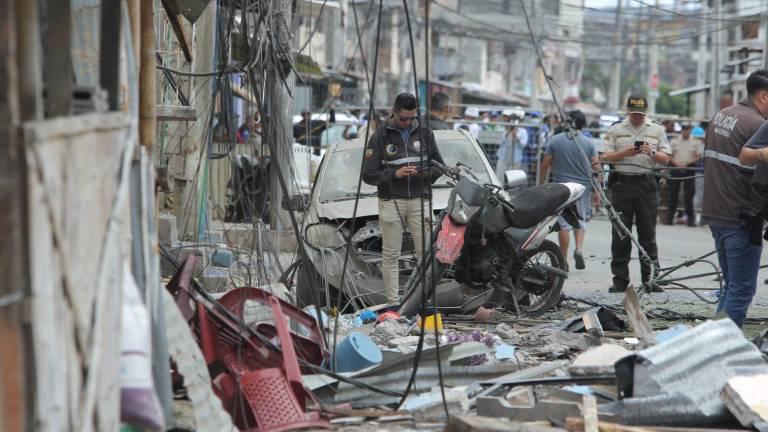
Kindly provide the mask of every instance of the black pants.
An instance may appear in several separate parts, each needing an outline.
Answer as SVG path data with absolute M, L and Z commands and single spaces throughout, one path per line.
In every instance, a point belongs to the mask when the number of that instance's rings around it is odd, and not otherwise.
M 670 174 L 672 178 L 669 179 L 669 196 L 667 222 L 671 224 L 674 222 L 674 217 L 677 210 L 679 191 L 682 183 L 684 194 L 684 206 L 687 217 L 688 225 L 695 225 L 695 217 L 693 205 L 693 200 L 695 192 L 695 180 L 692 176 L 695 174 L 691 171 L 684 171 L 672 170 Z M 682 180 L 675 180 L 674 177 L 689 177 Z
M 639 243 L 654 262 L 658 260 L 658 250 L 656 242 L 656 232 L 657 214 L 659 202 L 658 193 L 658 186 L 654 178 L 647 177 L 620 176 L 611 188 L 613 206 L 619 214 L 621 220 L 631 232 L 633 224 L 635 224 Z M 632 242 L 629 237 L 621 239 L 614 228 L 612 235 L 611 251 L 612 255 L 611 266 L 614 286 L 618 288 L 626 288 L 630 282 L 629 271 L 629 263 L 631 255 Z M 651 268 L 647 263 L 642 263 L 641 268 L 642 280 L 646 283 L 650 278 Z

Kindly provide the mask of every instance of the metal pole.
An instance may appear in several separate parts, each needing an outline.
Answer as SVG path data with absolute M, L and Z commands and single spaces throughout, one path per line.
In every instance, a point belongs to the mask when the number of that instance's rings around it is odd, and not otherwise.
M 658 43 L 654 43 L 650 46 L 649 59 L 649 67 L 648 86 L 649 84 L 648 110 L 651 115 L 656 114 L 656 102 L 659 96 L 658 83 L 659 85 L 658 66 Z M 653 9 L 650 14 L 650 35 L 655 38 L 655 31 L 657 27 L 656 22 L 656 16 L 655 9 Z M 655 0 L 655 6 L 659 8 L 659 0 Z
M 623 51 L 621 44 L 623 14 L 622 16 L 623 0 L 617 0 L 615 23 L 614 44 L 614 59 L 613 70 L 611 76 L 609 92 L 609 109 L 612 113 L 618 111 L 621 103 L 620 87 L 623 58 Z
M 699 26 L 699 36 L 698 45 L 697 64 L 696 85 L 701 86 L 705 85 L 707 80 L 707 60 L 709 56 L 707 48 L 707 31 L 711 26 L 710 21 L 701 20 Z M 694 114 L 697 119 L 704 118 L 707 108 L 706 92 L 700 91 L 695 94 L 695 107 Z M 701 14 L 705 15 L 710 11 L 706 2 L 701 2 Z
M 768 11 L 763 13 L 763 29 L 761 37 L 764 43 L 763 47 L 762 68 L 768 68 Z
M 715 30 L 712 34 L 712 43 L 714 45 L 710 51 L 714 54 L 711 63 L 711 78 L 710 101 L 709 117 L 713 116 L 720 110 L 720 67 L 721 31 L 718 27 L 722 25 L 719 20 L 721 19 L 721 0 L 714 0 L 714 9 L 715 21 L 713 24 Z

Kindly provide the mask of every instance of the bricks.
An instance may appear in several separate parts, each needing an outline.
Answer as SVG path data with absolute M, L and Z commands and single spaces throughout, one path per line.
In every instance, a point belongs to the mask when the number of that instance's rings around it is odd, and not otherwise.
M 179 241 L 178 235 L 177 220 L 174 215 L 166 214 L 159 214 L 157 225 L 158 239 L 160 243 L 167 246 L 176 245 Z

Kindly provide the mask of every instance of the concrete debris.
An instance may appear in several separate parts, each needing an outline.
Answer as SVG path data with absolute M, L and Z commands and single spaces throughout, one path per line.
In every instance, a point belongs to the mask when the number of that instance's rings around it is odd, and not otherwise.
M 229 268 L 232 264 L 234 260 L 234 256 L 233 251 L 226 248 L 225 245 L 220 245 L 211 253 L 210 266 Z
M 505 396 L 506 401 L 512 406 L 525 407 L 531 407 L 535 405 L 536 397 L 532 387 L 528 386 L 514 388 L 508 392 Z
M 451 416 L 443 432 L 554 432 L 563 430 L 549 426 L 549 422 L 542 423 L 538 422 L 534 423 L 526 423 L 514 422 L 507 419 L 503 419 L 479 416 Z
M 407 336 L 409 333 L 412 326 L 399 321 L 390 319 L 379 323 L 376 325 L 369 335 L 374 341 L 380 345 L 387 346 L 389 340 Z
M 219 293 L 228 291 L 230 286 L 229 282 L 230 278 L 230 272 L 228 268 L 216 267 L 207 267 L 203 272 L 199 279 L 200 282 L 208 293 Z
M 532 421 L 545 420 L 556 421 L 563 423 L 566 417 L 578 416 L 582 416 L 582 410 L 580 404 L 571 402 L 561 401 L 539 401 L 534 407 L 519 407 L 513 406 L 503 398 L 493 397 L 482 397 L 477 399 L 477 411 L 478 415 L 492 417 L 500 417 L 514 419 L 517 421 Z
M 614 365 L 616 361 L 632 353 L 619 345 L 611 344 L 606 344 L 591 349 L 577 356 L 573 363 L 568 368 L 570 375 L 579 375 L 583 376 L 590 375 L 610 375 L 615 373 Z
M 432 392 L 408 397 L 401 408 L 412 413 L 416 421 L 445 420 L 445 412 L 441 390 L 438 388 Z M 448 411 L 453 415 L 463 415 L 469 411 L 469 402 L 465 386 L 457 388 L 445 389 L 445 401 L 448 407 Z
M 720 394 L 720 398 L 730 411 L 743 427 L 755 427 L 759 430 L 768 430 L 768 375 L 761 375 L 757 376 L 741 377 L 730 378 Z
M 494 328 L 493 332 L 503 340 L 509 343 L 514 344 L 518 344 L 520 341 L 520 334 L 511 326 L 505 323 L 503 323 L 498 325 Z
M 164 214 L 159 214 L 157 220 L 157 229 L 158 239 L 161 245 L 172 246 L 177 244 L 179 240 L 178 235 L 177 219 L 174 215 Z

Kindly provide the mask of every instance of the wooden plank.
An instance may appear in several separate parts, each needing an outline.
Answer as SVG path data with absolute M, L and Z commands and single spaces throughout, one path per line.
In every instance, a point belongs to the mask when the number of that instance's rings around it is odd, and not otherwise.
M 627 287 L 623 303 L 631 326 L 634 333 L 641 342 L 641 347 L 647 347 L 655 344 L 655 334 L 652 329 L 648 320 L 641 307 L 637 293 L 633 286 Z
M 166 12 L 167 16 L 178 42 L 187 62 L 192 62 L 192 56 L 190 39 L 186 31 L 186 29 L 181 20 L 181 15 L 174 11 L 168 0 L 162 0 L 162 4 Z
M 28 389 L 34 388 L 34 382 L 27 380 L 32 376 L 24 366 L 31 363 L 27 333 L 22 323 L 22 304 L 16 302 L 20 295 L 28 295 L 28 285 L 26 277 L 28 247 L 24 233 L 26 228 L 26 189 L 24 185 L 24 163 L 18 148 L 17 129 L 20 120 L 17 75 L 15 9 L 13 0 L 0 0 L 0 223 L 5 229 L 5 238 L 0 244 L 0 299 L 5 299 L 6 306 L 0 308 L 0 340 L 4 342 L 0 353 L 0 430 L 9 431 L 30 430 L 29 411 L 33 405 L 30 401 Z
M 597 402 L 595 397 L 591 395 L 584 395 L 582 409 L 584 421 L 584 428 L 585 432 L 598 432 L 599 429 L 598 424 L 598 417 Z
M 43 81 L 41 63 L 41 48 L 37 1 L 16 0 L 16 9 L 17 43 L 15 49 L 17 57 L 18 73 L 20 117 L 21 121 L 37 120 L 43 118 L 42 87 Z
M 30 281 L 32 288 L 31 316 L 34 326 L 35 368 L 38 379 L 35 424 L 39 430 L 116 430 L 119 426 L 119 376 L 114 373 L 114 365 L 119 363 L 120 303 L 120 280 L 124 263 L 128 260 L 122 239 L 127 237 L 127 225 L 115 218 L 122 213 L 118 198 L 128 195 L 123 184 L 135 140 L 129 137 L 130 117 L 122 112 L 58 118 L 24 124 L 28 165 L 29 205 L 30 247 Z M 105 146 L 105 142 L 118 144 Z
M 47 0 L 48 30 L 46 36 L 46 57 L 44 73 L 47 93 L 46 102 L 45 100 L 47 117 L 65 116 L 70 115 L 72 111 L 73 71 L 70 40 L 71 34 L 71 13 L 70 0 Z
M 197 112 L 194 107 L 182 106 L 156 105 L 156 117 L 158 121 L 197 121 Z
M 119 78 L 121 43 L 121 25 L 122 21 L 121 16 L 121 0 L 102 0 L 101 5 L 101 20 L 100 57 L 99 69 L 100 77 L 100 84 L 103 89 L 107 91 L 109 110 L 114 111 L 118 110 L 119 94 Z

